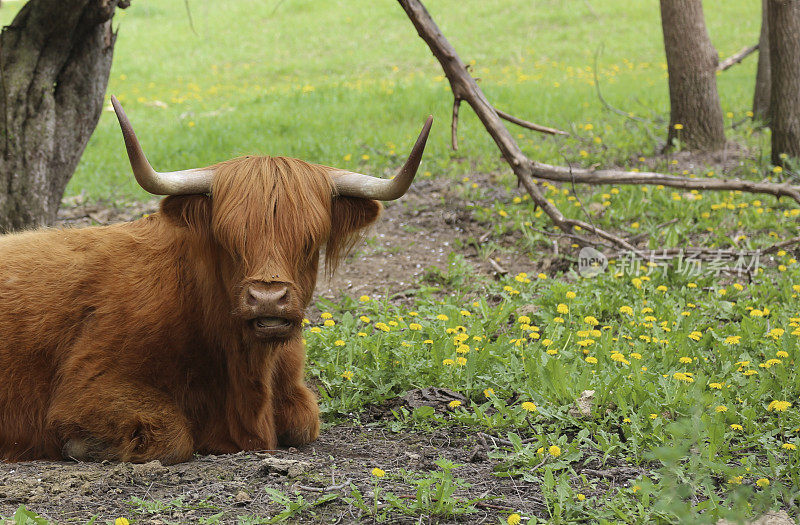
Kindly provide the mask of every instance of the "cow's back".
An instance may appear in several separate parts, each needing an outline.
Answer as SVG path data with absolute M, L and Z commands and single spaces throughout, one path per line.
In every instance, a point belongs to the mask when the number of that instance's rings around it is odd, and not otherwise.
M 176 285 L 159 273 L 175 273 L 159 247 L 166 239 L 155 239 L 144 220 L 129 224 L 82 229 L 44 230 L 0 237 L 0 400 L 0 459 L 24 459 L 30 457 L 60 457 L 60 446 L 48 432 L 45 421 L 47 409 L 63 368 L 100 366 L 104 360 L 120 367 L 138 367 L 143 358 L 135 355 L 139 342 L 147 346 L 145 339 L 163 337 L 162 331 L 175 324 L 164 305 L 175 302 Z M 143 310 L 149 305 L 160 311 L 158 316 L 149 315 Z

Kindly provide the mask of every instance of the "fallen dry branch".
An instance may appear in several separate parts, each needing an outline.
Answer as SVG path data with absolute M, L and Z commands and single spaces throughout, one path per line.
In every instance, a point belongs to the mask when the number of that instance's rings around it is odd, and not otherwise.
M 789 197 L 800 203 L 800 187 L 787 184 L 759 182 L 737 179 L 692 178 L 664 174 L 653 172 L 640 172 L 616 170 L 596 170 L 555 166 L 529 160 L 533 176 L 540 179 L 563 182 L 570 182 L 597 185 L 605 184 L 660 185 L 689 190 L 693 189 L 702 190 L 733 191 L 737 190 L 750 193 L 765 194 L 771 195 L 779 198 L 784 196 Z
M 495 111 L 499 117 L 522 127 L 547 134 L 566 136 L 571 136 L 570 133 L 560 130 L 533 123 L 513 116 L 495 108 Z
M 552 135 L 571 136 L 568 132 L 530 122 L 513 116 L 500 110 L 495 109 L 498 116 L 503 119 L 530 130 Z M 451 124 L 451 146 L 453 150 L 458 150 L 458 141 L 457 136 L 459 109 L 460 109 L 461 99 L 454 96 Z
M 745 47 L 741 50 L 728 58 L 720 62 L 717 68 L 717 71 L 724 71 L 737 64 L 740 63 L 747 57 L 759 49 L 758 43 L 751 46 Z
M 739 190 L 744 192 L 767 194 L 777 197 L 788 196 L 800 204 L 800 187 L 784 184 L 777 184 L 734 179 L 691 178 L 657 173 L 616 170 L 596 170 L 555 166 L 533 161 L 524 154 L 501 120 L 500 114 L 489 102 L 450 43 L 441 32 L 420 0 L 398 0 L 417 30 L 418 34 L 426 43 L 440 64 L 449 82 L 455 100 L 454 115 L 456 119 L 461 101 L 466 101 L 475 112 L 534 203 L 545 212 L 557 228 L 581 245 L 609 246 L 583 234 L 594 235 L 616 247 L 632 252 L 641 257 L 645 253 L 623 238 L 583 221 L 566 218 L 556 206 L 546 199 L 535 179 L 597 185 L 604 184 L 661 185 L 690 190 Z M 452 127 L 454 138 L 457 122 Z

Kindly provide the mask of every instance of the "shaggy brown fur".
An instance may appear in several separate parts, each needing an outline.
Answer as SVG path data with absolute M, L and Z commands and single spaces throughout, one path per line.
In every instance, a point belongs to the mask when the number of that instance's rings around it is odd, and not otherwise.
M 200 195 L 164 198 L 159 213 L 130 223 L 104 227 L 38 231 L 0 236 L 0 459 L 13 460 L 68 457 L 142 462 L 157 459 L 167 463 L 185 461 L 195 453 L 224 453 L 306 443 L 318 437 L 318 402 L 303 382 L 304 349 L 299 326 L 316 284 L 320 247 L 326 246 L 326 264 L 331 270 L 362 230 L 376 219 L 382 207 L 377 201 L 333 196 L 332 182 L 325 168 L 289 158 L 244 157 L 216 165 L 212 196 Z M 286 317 L 292 322 L 290 334 L 266 340 L 254 337 L 242 312 L 242 293 L 250 283 L 286 282 L 290 291 Z

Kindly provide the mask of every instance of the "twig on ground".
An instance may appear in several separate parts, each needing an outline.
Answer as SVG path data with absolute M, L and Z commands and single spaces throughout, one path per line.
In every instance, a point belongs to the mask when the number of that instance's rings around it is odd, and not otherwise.
M 458 148 L 457 130 L 458 126 L 458 118 L 461 99 L 457 97 L 454 97 L 452 112 L 451 131 L 451 146 L 454 151 L 459 149 Z
M 653 124 L 649 121 L 640 117 L 637 117 L 631 113 L 620 109 L 608 103 L 601 92 L 598 71 L 599 56 L 603 48 L 602 43 L 597 49 L 594 56 L 594 64 L 593 71 L 595 91 L 601 103 L 606 109 L 629 119 L 639 122 Z
M 751 46 L 747 46 L 743 48 L 738 52 L 726 59 L 720 62 L 717 67 L 717 71 L 724 71 L 737 64 L 742 62 L 744 59 L 759 49 L 759 44 L 757 43 Z
M 489 263 L 493 268 L 499 275 L 505 275 L 509 272 L 501 266 L 493 258 L 489 257 L 487 259 Z
M 507 446 L 513 446 L 513 443 L 509 440 L 481 432 L 478 432 L 477 435 L 485 440 L 486 438 L 491 439 L 494 443 L 495 448 L 498 448 L 497 443 Z M 532 442 L 536 440 L 536 438 L 528 438 L 521 440 L 521 444 L 527 444 Z
M 352 483 L 352 479 L 348 479 L 341 483 L 324 487 L 315 487 L 307 486 L 296 484 L 295 487 L 302 490 L 311 492 L 322 493 L 332 492 L 337 491 L 343 489 L 347 487 Z

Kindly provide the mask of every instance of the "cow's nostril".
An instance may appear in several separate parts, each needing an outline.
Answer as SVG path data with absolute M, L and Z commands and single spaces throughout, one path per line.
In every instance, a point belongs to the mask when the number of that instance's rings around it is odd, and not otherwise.
M 246 299 L 248 306 L 254 307 L 278 308 L 286 305 L 289 297 L 289 289 L 288 285 L 281 283 L 276 283 L 262 284 L 258 283 L 249 286 Z

